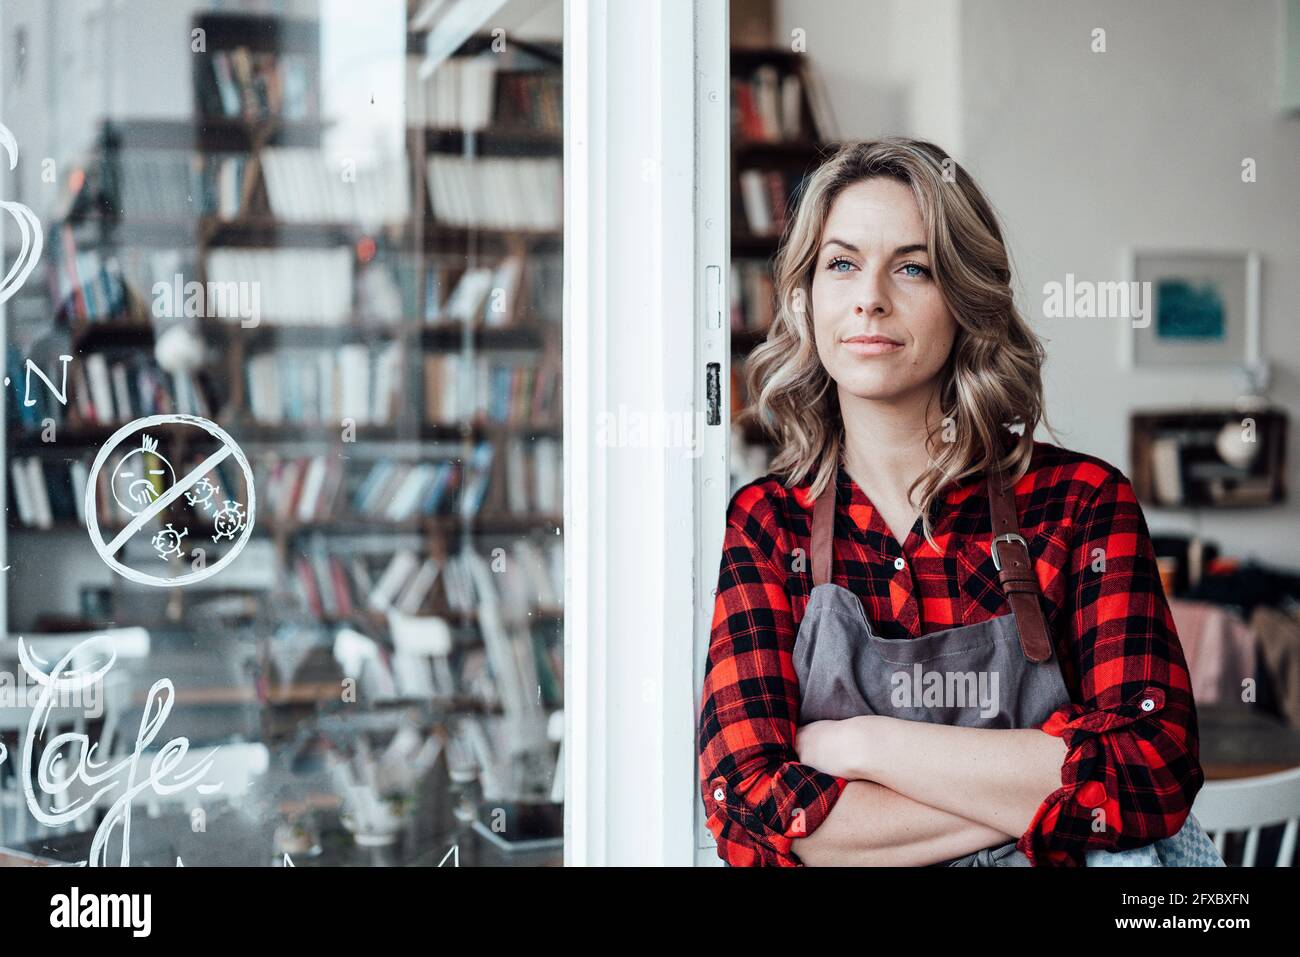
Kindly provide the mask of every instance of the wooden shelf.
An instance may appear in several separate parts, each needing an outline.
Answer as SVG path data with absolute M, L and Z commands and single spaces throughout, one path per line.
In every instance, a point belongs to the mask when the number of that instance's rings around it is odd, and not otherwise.
M 244 420 L 222 425 L 240 444 L 273 443 L 308 441 L 334 446 L 345 446 L 370 442 L 439 441 L 462 439 L 498 441 L 504 437 L 523 436 L 558 438 L 562 435 L 562 423 L 463 423 L 442 425 L 424 424 L 409 427 L 398 425 L 357 425 L 356 443 L 342 442 L 340 427 L 334 423 L 302 423 L 288 422 L 277 424 Z M 73 446 L 99 446 L 127 422 L 104 425 L 65 424 L 58 427 L 58 440 L 53 443 L 41 442 L 39 430 L 15 435 L 14 447 L 24 451 L 61 451 Z M 178 436 L 191 431 L 192 427 L 180 424 L 166 424 L 152 427 L 151 433 Z
M 731 245 L 733 256 L 744 258 L 769 258 L 774 257 L 779 248 L 780 236 L 775 234 L 771 235 L 757 235 L 738 231 L 733 228 L 731 240 Z
M 504 255 L 522 248 L 531 253 L 561 253 L 563 249 L 563 230 L 527 230 L 456 226 L 436 221 L 430 216 L 425 217 L 423 246 L 426 253 L 463 255 L 470 249 L 480 255 Z
M 395 338 L 401 336 L 418 336 L 424 346 L 442 344 L 461 345 L 466 334 L 465 324 L 458 322 L 423 323 L 413 317 L 394 322 L 382 319 L 353 316 L 345 323 L 332 325 L 282 322 L 264 319 L 256 326 L 245 328 L 236 320 L 211 317 L 196 318 L 197 332 L 203 338 L 223 341 L 237 337 L 251 345 L 288 344 L 297 346 Z M 138 347 L 152 344 L 156 334 L 153 322 L 114 320 L 105 322 L 77 321 L 69 330 L 76 351 L 94 351 L 105 348 Z M 469 334 L 476 349 L 540 348 L 548 336 L 559 332 L 560 322 L 536 320 L 500 326 L 470 326 Z M 164 320 L 168 326 L 181 320 Z
M 799 165 L 807 167 L 815 166 L 838 149 L 838 144 L 816 142 L 807 140 L 785 141 L 742 141 L 732 142 L 733 162 L 744 165 Z
M 277 15 L 267 15 L 248 13 L 213 12 L 196 14 L 193 25 L 205 31 L 207 48 L 211 51 L 244 45 L 254 52 L 280 52 L 318 54 L 320 49 L 321 25 L 316 19 L 295 19 Z
M 746 355 L 762 342 L 766 341 L 768 334 L 766 330 L 761 331 L 749 330 L 731 330 L 731 350 L 733 355 Z
M 286 248 L 292 247 L 315 248 L 350 245 L 363 236 L 374 235 L 373 231 L 363 229 L 359 224 L 344 222 L 292 222 L 269 217 L 258 216 L 226 220 L 205 217 L 200 224 L 202 244 L 208 247 L 263 247 Z
M 544 60 L 558 69 L 562 64 L 563 47 L 561 42 L 542 40 L 522 40 L 517 37 L 511 39 L 512 46 L 534 57 Z M 490 50 L 494 38 L 490 35 L 477 33 L 468 37 L 451 56 L 463 56 L 475 54 Z M 411 55 L 424 52 L 427 30 L 408 30 L 406 38 L 407 53 Z
M 393 534 L 456 535 L 467 529 L 475 534 L 520 534 L 543 528 L 562 528 L 563 521 L 562 515 L 538 514 L 519 516 L 504 514 L 479 514 L 465 518 L 455 515 L 419 516 L 397 521 L 362 515 L 346 515 L 315 522 L 277 521 L 259 516 L 254 530 L 261 529 L 275 537 L 291 537 L 319 533 L 357 535 L 381 533 Z
M 477 515 L 465 518 L 456 515 L 420 516 L 398 521 L 358 515 L 349 515 L 315 522 L 281 521 L 258 514 L 253 537 L 287 538 L 315 534 L 359 535 L 374 534 L 408 534 L 452 536 L 465 532 L 477 535 L 497 535 L 524 534 L 541 529 L 563 528 L 563 515 L 539 513 L 531 515 Z M 16 534 L 86 533 L 86 527 L 80 523 L 57 521 L 49 528 L 20 525 L 11 526 L 7 531 Z M 125 525 L 101 526 L 101 533 L 106 537 L 116 535 Z
M 783 181 L 800 172 L 807 176 L 842 145 L 837 142 L 817 139 L 819 115 L 814 100 L 820 85 L 812 74 L 806 56 L 783 47 L 766 48 L 732 48 L 730 56 L 731 76 L 746 83 L 760 67 L 774 66 L 779 76 L 796 75 L 801 85 L 800 126 L 810 136 L 795 140 L 759 140 L 746 138 L 734 124 L 731 146 L 731 185 L 733 196 L 733 217 L 731 233 L 731 251 L 733 263 L 744 260 L 761 261 L 769 272 L 773 270 L 782 237 L 780 233 L 756 235 L 749 232 L 738 177 L 742 170 L 766 170 L 779 174 Z M 731 353 L 737 366 L 758 345 L 766 340 L 769 330 L 740 329 L 731 331 Z M 736 423 L 734 412 L 730 419 L 738 427 L 743 444 L 774 449 L 775 442 L 757 425 Z M 789 209 L 786 214 L 792 218 L 795 210 Z
M 341 615 L 332 615 L 313 616 L 314 620 L 327 624 L 344 624 L 361 622 L 380 629 L 388 628 L 387 613 L 367 609 L 355 610 L 351 616 Z M 462 630 L 476 627 L 480 617 L 476 612 L 460 612 L 448 609 L 437 609 L 427 612 L 422 612 L 418 617 L 435 617 L 445 621 L 452 627 Z M 563 609 L 536 609 L 527 616 L 528 623 L 536 624 L 562 624 L 564 616 Z M 481 635 L 473 641 L 459 643 L 464 646 L 471 647 L 481 644 Z
M 329 127 L 323 120 L 296 119 L 292 120 L 279 117 L 252 119 L 237 117 L 199 115 L 193 119 L 179 120 L 157 119 L 133 119 L 106 121 L 100 131 L 104 150 L 139 149 L 173 150 L 207 152 L 243 152 L 269 145 L 280 146 L 319 146 L 323 132 Z
M 429 127 L 408 129 L 408 136 L 424 138 L 426 149 L 430 152 L 481 156 L 518 157 L 563 156 L 563 133 L 525 128 L 511 129 L 498 127 L 479 130 L 467 130 Z
M 69 331 L 75 352 L 92 351 L 116 347 L 140 347 L 152 345 L 155 336 L 152 323 L 121 320 L 112 320 L 104 322 L 78 321 L 72 324 Z
M 1172 509 L 1233 509 L 1269 507 L 1285 503 L 1287 492 L 1285 445 L 1289 419 L 1286 411 L 1275 406 L 1255 409 L 1211 408 L 1175 408 L 1132 411 L 1129 424 L 1133 485 L 1137 498 L 1151 506 Z M 1227 425 L 1239 430 L 1243 419 L 1255 419 L 1256 460 L 1240 469 L 1224 461 L 1215 447 L 1216 436 Z M 1182 489 L 1181 501 L 1164 501 L 1158 493 L 1156 447 L 1160 439 L 1176 440 L 1177 483 Z M 1252 494 L 1242 494 L 1247 487 Z

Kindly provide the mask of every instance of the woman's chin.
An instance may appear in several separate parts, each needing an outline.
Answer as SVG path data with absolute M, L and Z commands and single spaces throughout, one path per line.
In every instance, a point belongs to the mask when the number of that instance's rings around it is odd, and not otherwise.
M 914 393 L 918 383 L 898 381 L 897 377 L 887 376 L 853 376 L 838 381 L 841 397 L 850 396 L 859 400 L 881 403 L 890 403 L 904 400 Z

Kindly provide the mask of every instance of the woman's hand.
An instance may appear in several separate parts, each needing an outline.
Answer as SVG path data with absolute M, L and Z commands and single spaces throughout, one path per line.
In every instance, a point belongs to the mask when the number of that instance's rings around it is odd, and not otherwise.
M 874 728 L 878 726 L 882 715 L 865 715 L 846 719 L 815 721 L 799 727 L 796 732 L 795 748 L 800 761 L 828 774 L 855 780 L 867 779 L 867 770 L 870 766 L 869 756 Z

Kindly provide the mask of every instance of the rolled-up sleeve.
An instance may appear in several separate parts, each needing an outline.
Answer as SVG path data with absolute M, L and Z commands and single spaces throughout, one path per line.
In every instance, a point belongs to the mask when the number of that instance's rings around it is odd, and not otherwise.
M 773 558 L 774 540 L 745 507 L 751 500 L 743 489 L 733 501 L 726 529 L 698 723 L 699 773 L 707 825 L 716 838 L 719 858 L 734 866 L 802 866 L 792 847 L 793 840 L 810 835 L 828 815 L 848 781 L 797 761 L 795 742 L 800 695 L 793 660 L 795 629 L 783 575 Z
M 1197 719 L 1186 662 L 1160 578 L 1148 528 L 1130 482 L 1117 471 L 1106 478 L 1088 498 L 1075 519 L 1065 602 L 1060 620 L 1068 629 L 1067 646 L 1084 701 L 1056 709 L 1041 729 L 1064 740 L 1067 750 L 1059 789 L 1047 796 L 1017 845 L 1035 865 L 1080 866 L 1091 850 L 1117 851 L 1142 846 L 1179 831 L 1205 778 L 1199 760 Z

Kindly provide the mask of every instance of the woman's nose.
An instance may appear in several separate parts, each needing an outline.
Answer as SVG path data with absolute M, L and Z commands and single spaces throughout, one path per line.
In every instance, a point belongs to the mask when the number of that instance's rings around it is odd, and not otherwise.
M 855 314 L 864 316 L 869 315 L 888 315 L 892 308 L 889 299 L 880 283 L 872 279 L 864 278 L 855 307 Z

